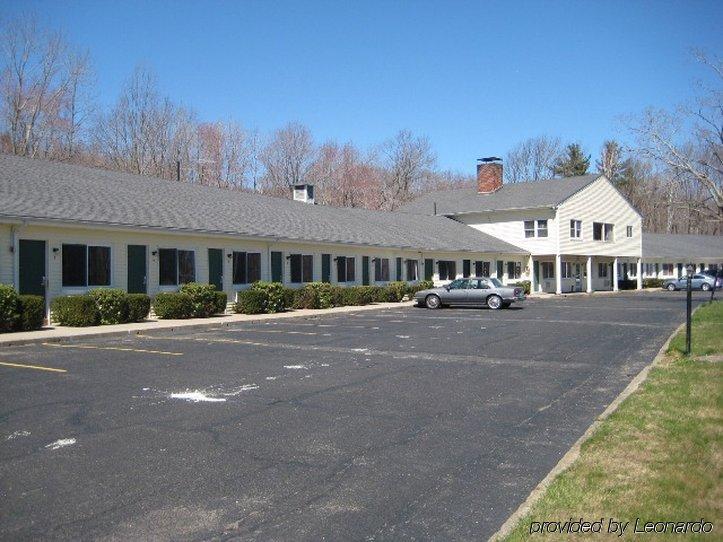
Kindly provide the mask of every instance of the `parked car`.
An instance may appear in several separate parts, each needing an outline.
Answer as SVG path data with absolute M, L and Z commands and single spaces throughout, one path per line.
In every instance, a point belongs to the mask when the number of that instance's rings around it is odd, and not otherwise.
M 722 280 L 721 278 L 716 279 L 714 276 L 699 273 L 692 275 L 691 284 L 692 289 L 700 289 L 704 291 L 708 291 L 712 289 L 715 282 L 718 281 L 716 288 L 720 288 Z M 687 277 L 683 277 L 676 279 L 668 279 L 664 281 L 662 287 L 671 291 L 687 288 Z
M 523 288 L 504 286 L 497 278 L 477 277 L 457 279 L 444 286 L 420 291 L 415 294 L 415 301 L 418 306 L 425 306 L 431 309 L 435 309 L 445 306 L 486 306 L 493 310 L 509 307 L 513 302 L 523 301 L 525 297 Z

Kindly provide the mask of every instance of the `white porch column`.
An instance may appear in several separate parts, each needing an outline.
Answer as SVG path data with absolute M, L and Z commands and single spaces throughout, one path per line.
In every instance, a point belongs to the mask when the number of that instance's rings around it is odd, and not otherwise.
M 592 293 L 593 290 L 592 285 L 592 256 L 588 256 L 586 263 L 586 289 L 587 293 Z
M 556 294 L 560 295 L 562 292 L 562 274 L 561 257 L 560 253 L 555 256 L 555 270 L 556 290 Z
M 618 258 L 616 257 L 614 258 L 613 267 L 613 291 L 618 291 Z
M 643 270 L 642 262 L 642 258 L 638 258 L 637 261 L 637 288 L 638 290 L 642 290 L 643 284 L 642 269 Z
M 537 286 L 535 274 L 534 269 L 534 261 L 532 256 L 530 256 L 528 264 L 529 265 L 530 273 L 530 292 L 532 293 L 537 292 Z

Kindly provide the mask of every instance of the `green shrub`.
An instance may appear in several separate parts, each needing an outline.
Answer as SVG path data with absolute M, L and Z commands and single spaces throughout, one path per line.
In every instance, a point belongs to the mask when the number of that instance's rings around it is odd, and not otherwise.
M 21 320 L 20 307 L 20 302 L 17 294 L 14 288 L 8 285 L 0 284 L 0 332 L 7 332 L 15 330 Z
M 434 284 L 433 281 L 420 281 L 416 284 L 409 284 L 407 292 L 411 299 L 418 291 L 434 288 Z
M 401 302 L 402 300 L 408 292 L 408 283 L 401 281 L 390 282 L 387 286 L 387 293 L 388 301 L 393 302 Z
M 100 320 L 100 324 L 118 324 L 128 322 L 128 304 L 127 295 L 122 289 L 104 288 L 97 288 L 89 291 L 88 294 L 95 301 Z
M 652 278 L 645 278 L 647 279 L 643 279 L 643 288 L 662 288 L 663 280 L 664 279 Z
M 43 325 L 45 316 L 45 304 L 42 296 L 32 295 L 18 295 L 20 314 L 21 316 L 16 326 L 16 330 L 21 331 L 28 331 L 40 329 Z
M 340 307 L 345 305 L 344 291 L 348 289 L 344 287 L 338 286 L 331 286 L 331 301 L 333 307 Z
M 267 300 L 267 293 L 262 289 L 252 289 L 254 288 L 243 291 L 239 291 L 237 294 L 237 300 L 234 306 L 234 310 L 236 313 L 247 314 L 261 314 L 266 312 Z
M 193 307 L 192 310 L 192 317 L 201 318 L 208 317 L 214 314 L 216 309 L 216 289 L 214 285 L 192 282 L 181 285 L 179 289 L 180 293 L 188 295 L 191 299 Z
M 87 294 L 85 295 L 77 295 L 59 296 L 52 300 L 51 309 L 53 320 L 61 325 L 75 327 L 84 327 L 98 325 L 100 324 L 100 315 L 94 298 Z
M 127 294 L 128 312 L 127 322 L 140 322 L 147 318 L 150 311 L 151 303 L 151 299 L 147 294 L 136 293 L 132 294 Z
M 291 288 L 287 287 L 283 287 L 282 298 L 283 296 L 283 307 L 286 309 L 293 308 L 294 306 L 297 295 L 299 295 L 299 289 Z
M 317 282 L 313 282 L 305 285 L 299 289 L 294 301 L 294 308 L 299 309 L 324 309 L 332 307 L 333 302 L 332 295 L 332 287 L 330 283 Z
M 153 301 L 153 308 L 156 315 L 159 319 L 185 319 L 193 317 L 194 313 L 194 304 L 193 300 L 189 294 L 178 292 L 161 292 L 156 295 Z
M 251 287 L 252 290 L 262 291 L 266 294 L 265 307 L 265 312 L 272 313 L 282 312 L 286 308 L 285 304 L 286 298 L 285 288 L 281 283 L 273 282 L 257 281 Z
M 510 285 L 510 286 L 523 288 L 525 294 L 529 295 L 531 292 L 531 281 L 525 280 L 515 283 Z
M 224 314 L 226 311 L 228 300 L 227 294 L 222 291 L 215 291 L 215 301 L 214 314 Z
M 629 279 L 625 280 L 626 279 L 620 279 L 618 282 L 618 288 L 621 290 L 633 290 L 637 289 L 637 280 L 633 279 Z

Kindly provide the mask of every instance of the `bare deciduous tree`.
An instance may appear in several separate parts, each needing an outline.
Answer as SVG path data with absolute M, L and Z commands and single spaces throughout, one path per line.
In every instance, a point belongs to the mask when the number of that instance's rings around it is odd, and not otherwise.
M 288 187 L 305 181 L 315 158 L 316 150 L 311 133 L 308 128 L 298 123 L 291 123 L 283 128 L 276 130 L 270 140 L 261 153 L 261 161 L 265 168 L 265 175 L 262 181 L 264 190 L 270 193 L 281 195 L 288 195 Z
M 426 176 L 436 163 L 436 157 L 426 136 L 414 136 L 409 130 L 402 130 L 381 146 L 382 166 L 384 173 L 384 180 L 381 194 L 382 202 L 381 207 L 386 210 L 393 210 L 406 201 L 410 199 L 411 194 L 419 189 Z
M 554 166 L 562 151 L 560 139 L 555 137 L 539 136 L 537 137 L 529 138 L 517 144 L 506 156 L 504 169 L 505 181 L 510 183 L 542 180 L 552 178 Z

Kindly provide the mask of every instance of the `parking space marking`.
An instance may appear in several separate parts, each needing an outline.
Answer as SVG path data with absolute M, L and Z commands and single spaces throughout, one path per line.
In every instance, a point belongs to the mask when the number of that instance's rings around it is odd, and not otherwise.
M 479 365 L 512 365 L 525 367 L 543 364 L 561 366 L 568 368 L 580 368 L 589 367 L 588 363 L 580 362 L 562 361 L 558 359 L 552 360 L 504 358 L 499 357 L 489 358 L 481 356 L 420 352 L 379 350 L 367 348 L 357 348 L 281 343 L 272 343 L 240 339 L 230 339 L 184 336 L 163 336 L 139 335 L 139 337 L 146 339 L 174 341 L 187 341 L 203 343 L 236 344 L 247 346 L 263 347 L 289 350 L 323 352 L 356 355 L 383 357 L 415 361 L 423 361 L 461 363 L 469 363 Z
M 291 330 L 271 329 L 258 329 L 238 328 L 234 328 L 228 331 L 239 332 L 264 333 L 277 333 L 303 335 L 314 336 L 319 334 L 316 332 L 308 332 Z
M 156 350 L 142 349 L 126 347 L 99 346 L 93 345 L 84 345 L 49 343 L 42 343 L 43 346 L 61 348 L 81 349 L 100 350 L 120 351 L 163 355 L 176 356 L 183 356 L 183 352 L 175 352 Z
M 50 372 L 67 373 L 68 370 L 49 367 L 40 366 L 23 364 L 8 362 L 4 362 L 0 361 L 0 365 L 5 366 L 17 368 L 31 369 L 45 371 Z
M 441 316 L 426 316 L 421 315 L 408 318 L 404 323 L 422 323 L 418 320 L 445 320 L 468 321 L 491 322 L 501 322 L 522 323 L 527 322 L 540 323 L 563 324 L 602 325 L 645 328 L 659 329 L 660 325 L 655 323 L 650 324 L 634 322 L 616 322 L 597 320 L 581 320 L 551 319 L 542 317 L 536 318 L 522 318 L 490 317 Z

